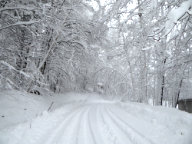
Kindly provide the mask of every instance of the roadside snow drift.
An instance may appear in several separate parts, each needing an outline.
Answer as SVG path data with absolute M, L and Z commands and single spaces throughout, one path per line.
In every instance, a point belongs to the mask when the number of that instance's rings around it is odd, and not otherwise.
M 30 120 L 40 114 L 41 112 L 46 110 L 48 106 L 47 104 L 48 104 L 42 96 L 39 96 L 22 92 L 11 90 L 9 91 L 0 91 L 0 129 L 7 127 Z
M 8 115 L 7 121 L 10 119 L 24 119 L 27 121 L 20 120 L 19 124 L 12 125 L 8 126 L 8 123 L 5 125 L 0 127 L 0 144 L 192 144 L 192 115 L 175 109 L 147 106 L 147 105 L 128 102 L 128 103 L 121 102 L 117 100 L 111 101 L 104 99 L 100 96 L 92 94 L 74 94 L 58 95 L 50 98 L 50 97 L 43 101 L 43 97 L 40 98 L 28 96 L 24 97 L 17 96 L 17 92 L 15 96 L 16 101 L 12 102 L 13 94 L 4 102 L 9 105 L 3 105 L 3 100 L 1 103 L 1 114 L 9 114 L 11 108 L 11 112 L 18 113 L 18 116 L 14 115 Z M 34 116 L 30 116 L 24 112 L 21 116 L 21 111 L 17 108 L 18 106 L 24 108 L 22 105 L 29 101 L 34 105 L 30 108 L 35 112 L 28 112 Z M 54 102 L 50 112 L 45 111 L 50 104 L 50 102 Z M 1 123 L 5 118 L 6 117 L 1 117 Z M 40 108 L 39 112 L 36 111 L 36 108 Z M 39 113 L 35 117 L 33 113 Z M 42 108 L 38 103 L 42 103 Z M 40 112 L 43 108 L 45 112 Z M 18 99 L 22 97 L 22 101 Z M 22 118 L 28 116 L 30 118 Z M 3 95 L 0 98 L 3 99 Z

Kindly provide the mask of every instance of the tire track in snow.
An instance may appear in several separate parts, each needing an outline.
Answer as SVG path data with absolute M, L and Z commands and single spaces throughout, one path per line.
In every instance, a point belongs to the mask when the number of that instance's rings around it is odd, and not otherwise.
M 108 143 L 112 144 L 116 143 L 118 144 L 117 137 L 116 137 L 107 123 L 104 119 L 104 117 L 106 114 L 105 108 L 104 110 L 103 108 L 103 104 L 97 104 L 97 107 L 94 109 L 96 114 L 92 113 L 93 115 L 93 120 L 97 121 L 96 122 L 97 130 L 97 136 L 99 140 L 100 138 L 100 140 L 99 144 L 108 144 Z
M 69 116 L 74 114 L 74 117 L 77 112 L 77 110 L 83 105 L 78 105 L 72 108 L 70 108 L 66 113 L 65 105 L 62 109 L 60 108 L 50 113 L 46 113 L 46 115 L 42 114 L 44 115 L 40 117 L 38 117 L 33 121 L 32 126 L 31 128 L 25 128 L 25 132 L 22 136 L 22 138 L 18 139 L 18 144 L 22 143 L 33 144 L 41 143 L 43 144 L 50 139 L 49 136 L 50 138 L 53 134 L 53 131 L 57 129 L 64 120 Z M 62 111 L 63 109 L 64 113 Z M 17 136 L 17 135 L 18 134 L 14 135 Z M 9 143 L 12 144 L 12 142 Z
M 82 106 L 85 107 L 82 110 L 80 115 L 76 116 L 76 117 L 73 123 L 72 120 L 69 125 L 68 129 L 65 130 L 65 133 L 63 133 L 61 138 L 60 141 L 61 143 L 58 144 L 63 144 L 64 141 L 67 144 L 78 144 L 79 142 L 79 133 L 82 119 L 84 118 L 82 117 L 85 117 L 87 112 L 89 109 L 90 108 L 86 106 Z
M 87 106 L 90 108 L 86 111 L 85 112 L 81 120 L 80 121 L 79 129 L 77 137 L 78 137 L 78 139 L 76 143 L 77 144 L 96 144 L 96 142 L 95 138 L 93 134 L 93 132 L 90 126 L 89 115 L 89 111 L 90 113 L 91 106 Z
M 87 107 L 81 106 L 80 110 L 79 108 L 76 110 L 75 110 L 69 114 L 69 115 L 62 119 L 60 120 L 62 121 L 58 122 L 58 124 L 52 132 L 51 130 L 51 134 L 49 138 L 45 143 L 46 144 L 52 144 L 59 141 L 59 140 L 63 135 L 63 133 L 62 132 L 66 130 L 66 127 L 70 127 L 73 123 L 73 127 L 74 125 L 77 130 L 79 126 L 79 121 L 77 120 L 81 119 L 82 116 L 85 111 L 86 108 L 87 110 Z M 75 129 L 72 130 L 75 131 Z
M 87 122 L 88 120 L 88 126 L 91 136 L 93 140 L 93 144 L 97 144 L 96 139 L 94 135 L 93 131 L 91 127 L 91 123 L 90 110 L 89 111 L 87 116 L 88 116 Z
M 111 116 L 108 110 L 108 108 L 111 106 L 110 105 L 104 106 L 104 110 L 106 111 L 106 116 L 105 114 L 107 121 L 108 119 L 108 123 L 112 124 L 110 126 L 116 129 L 113 130 L 115 134 L 116 131 L 117 140 L 118 139 L 121 144 L 124 144 L 125 142 L 129 144 L 135 144 L 138 142 L 132 141 L 134 140 L 130 137 L 131 133 L 127 131 L 127 127 L 124 125 L 123 127 L 120 122 L 116 121 L 114 117 Z
M 105 125 L 104 126 L 105 132 L 107 135 L 108 140 L 109 138 L 110 143 L 115 144 L 124 144 L 126 140 L 126 144 L 131 144 L 129 139 L 127 139 L 127 136 L 122 132 L 121 128 L 120 128 L 115 124 L 114 123 L 108 116 L 106 109 L 104 108 L 103 107 L 106 107 L 104 106 L 101 107 L 104 109 L 102 109 L 103 113 L 101 113 L 101 116 L 103 121 Z
M 101 136 L 103 139 L 105 143 L 107 140 L 107 143 L 115 143 L 113 142 L 117 140 L 113 133 L 112 132 L 110 128 L 106 122 L 103 115 L 104 115 L 105 112 L 101 109 L 103 107 L 101 104 L 98 109 L 98 116 L 97 114 L 98 118 L 99 122 L 100 121 L 102 125 L 101 126 L 102 130 L 101 128 L 101 134 L 104 134 Z
M 93 105 L 90 109 L 89 114 L 88 112 L 89 119 L 88 119 L 90 127 L 90 130 L 93 132 L 91 132 L 95 141 L 95 143 L 93 144 L 99 144 L 108 143 L 110 142 L 105 140 L 107 139 L 104 139 L 103 134 L 103 130 L 102 132 L 101 127 L 105 124 L 101 122 L 99 118 L 99 112 L 104 113 L 103 111 L 99 111 L 99 109 L 102 105 L 97 103 Z
M 155 144 L 155 137 L 151 137 L 150 134 L 156 133 L 158 129 L 164 127 L 154 127 L 150 122 L 139 119 L 139 117 L 129 113 L 128 109 L 126 110 L 118 103 L 111 103 L 99 101 L 94 102 L 83 102 L 71 103 L 68 105 L 64 105 L 58 109 L 55 110 L 50 113 L 47 113 L 41 117 L 37 117 L 32 124 L 32 128 L 28 128 L 24 127 L 24 134 L 22 138 L 16 139 L 14 144 L 151 144 Z M 167 129 L 165 134 L 160 135 L 159 137 L 164 136 L 171 131 Z M 17 132 L 19 130 L 17 127 Z M 11 142 L 8 144 L 13 144 Z M 23 127 L 23 125 L 20 126 Z
M 118 112 L 115 112 L 111 109 L 115 109 L 113 108 L 117 109 L 117 106 L 111 106 L 107 108 L 108 114 L 108 116 L 115 122 L 116 120 L 116 123 L 121 123 L 121 125 L 119 125 L 119 128 L 126 127 L 127 129 L 127 131 L 125 131 L 129 134 L 128 135 L 133 143 L 140 144 L 140 143 L 145 144 L 155 144 L 152 140 L 148 138 L 140 132 L 137 130 L 126 121 L 124 120 L 120 117 Z M 125 112 L 123 116 L 124 116 L 124 117 L 128 115 Z M 134 133 L 135 135 L 135 136 L 133 135 Z M 134 136 L 135 138 L 132 137 Z M 127 117 L 126 119 L 128 119 Z M 135 126 L 137 126 L 136 124 Z
M 77 130 L 79 123 L 79 121 L 78 118 L 81 117 L 82 114 L 83 116 L 84 111 L 82 111 L 80 115 L 78 113 L 76 116 L 77 117 L 79 117 L 77 118 L 75 118 L 70 121 L 66 125 L 62 130 L 62 133 L 61 131 L 60 135 L 55 141 L 56 144 L 63 144 L 64 141 L 65 143 L 66 144 L 75 144 L 76 142 L 77 133 L 78 129 Z
M 87 132 L 87 120 L 86 122 L 87 118 L 88 110 L 84 111 L 83 115 L 80 120 L 79 125 L 78 131 L 77 134 L 76 138 L 77 137 L 76 143 L 78 144 L 82 142 L 83 144 L 87 144 L 88 143 L 89 144 L 89 140 L 85 138 L 87 138 L 88 137 Z
M 159 131 L 164 130 L 165 132 L 165 129 L 168 133 L 173 135 L 174 136 L 175 135 L 174 131 L 173 131 L 164 125 L 163 124 L 154 122 L 154 119 L 152 119 L 149 117 L 147 117 L 148 119 L 142 117 L 140 117 L 136 115 L 134 115 L 134 114 L 129 112 L 127 108 L 126 110 L 122 105 L 123 104 L 119 104 L 117 105 L 116 103 L 117 108 L 118 107 L 123 111 L 127 113 L 127 115 L 132 116 L 130 117 L 135 117 L 137 119 L 141 119 L 142 118 L 142 122 L 149 124 L 150 121 L 150 124 L 155 124 L 151 126 L 154 126 L 152 127 L 150 127 L 154 129 L 154 127 L 157 129 L 157 126 Z M 141 110 L 140 106 L 139 108 L 138 106 L 137 111 L 140 112 Z M 130 107 L 128 104 L 126 107 Z M 147 110 L 146 112 L 148 112 Z

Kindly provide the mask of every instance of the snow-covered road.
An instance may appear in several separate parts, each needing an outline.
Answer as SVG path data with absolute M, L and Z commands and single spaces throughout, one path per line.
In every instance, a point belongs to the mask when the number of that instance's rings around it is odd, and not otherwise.
M 98 98 L 92 100 L 87 99 L 76 101 L 72 101 L 64 104 L 59 107 L 55 108 L 50 112 L 45 111 L 30 121 L 6 128 L 0 130 L 0 144 L 192 144 L 192 118 L 189 114 L 172 109 L 163 109 L 159 107 L 152 107 L 141 104 L 131 103 L 125 103 L 118 101 L 109 101 Z

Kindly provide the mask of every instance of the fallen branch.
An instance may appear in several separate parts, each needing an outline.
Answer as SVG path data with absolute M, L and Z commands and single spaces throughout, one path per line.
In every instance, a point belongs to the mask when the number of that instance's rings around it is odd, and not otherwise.
M 51 109 L 54 103 L 55 102 L 51 102 L 51 103 L 47 111 L 49 112 Z

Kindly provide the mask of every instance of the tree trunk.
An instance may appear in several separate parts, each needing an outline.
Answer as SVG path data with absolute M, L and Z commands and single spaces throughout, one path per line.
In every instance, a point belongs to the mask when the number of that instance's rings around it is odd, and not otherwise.
M 183 79 L 181 79 L 179 84 L 179 88 L 177 94 L 175 105 L 175 109 L 176 108 L 179 100 L 181 89 L 183 81 Z
M 164 92 L 165 84 L 165 76 L 163 72 L 162 77 L 161 90 L 161 96 L 160 101 L 160 105 L 163 105 Z M 163 62 L 163 68 L 166 62 L 166 57 Z M 164 71 L 164 70 L 163 69 L 163 71 Z

